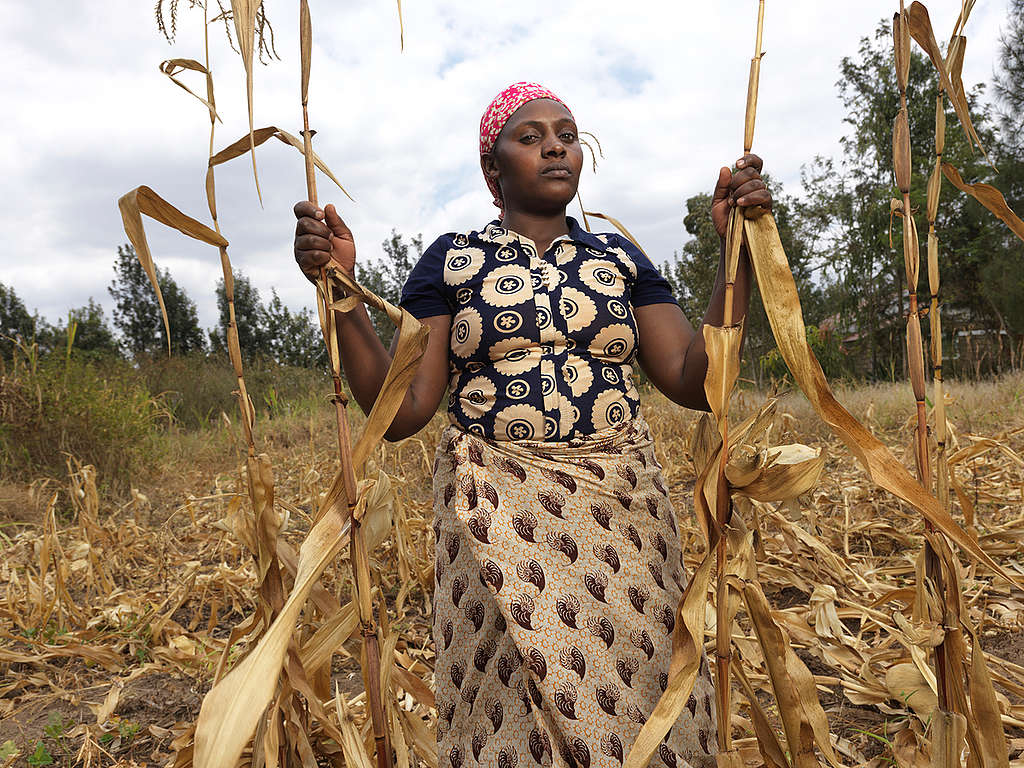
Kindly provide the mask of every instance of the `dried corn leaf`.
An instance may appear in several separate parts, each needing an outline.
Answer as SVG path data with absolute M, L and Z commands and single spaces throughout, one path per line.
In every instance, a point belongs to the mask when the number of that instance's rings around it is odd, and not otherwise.
M 310 12 L 307 0 L 300 0 L 300 54 L 301 70 L 300 83 L 301 103 L 306 106 L 308 98 L 308 89 L 310 76 L 311 64 L 312 33 Z
M 897 79 L 900 90 L 905 92 L 908 80 L 910 59 L 910 36 L 906 10 L 894 14 L 893 21 L 894 54 Z
M 744 127 L 744 148 L 746 154 L 752 146 L 756 118 L 761 54 L 760 49 L 751 61 L 748 78 L 748 87 Z M 764 1 L 759 2 L 759 11 L 763 16 Z
M 204 65 L 193 59 L 176 58 L 161 62 L 158 69 L 175 84 L 184 90 L 206 106 L 212 118 L 223 122 L 217 113 L 214 104 L 194 92 L 176 77 L 182 70 L 190 70 L 199 72 L 209 77 L 210 73 Z
M 364 428 L 352 450 L 354 472 L 358 475 L 370 453 L 382 438 L 396 415 L 425 350 L 429 329 L 414 318 L 405 310 L 386 301 L 354 281 L 339 270 L 330 270 L 331 278 L 339 282 L 351 298 L 357 298 L 385 313 L 397 328 L 398 339 L 391 364 L 377 398 L 367 418 Z M 348 311 L 340 301 L 331 308 L 339 311 Z
M 335 692 L 335 705 L 338 718 L 344 738 L 341 743 L 342 750 L 345 760 L 345 765 L 351 768 L 373 768 L 373 764 L 362 740 L 358 729 L 340 691 Z
M 281 517 L 274 511 L 274 487 L 271 463 L 268 454 L 247 457 L 247 477 L 249 485 L 249 496 L 253 507 L 257 549 L 256 550 L 259 581 L 262 583 L 272 565 L 276 568 L 276 543 L 282 524 Z
M 404 52 L 404 25 L 402 7 L 402 0 L 397 0 L 397 4 L 398 18 L 400 26 L 400 50 Z
M 645 768 L 667 732 L 677 721 L 693 689 L 700 664 L 703 645 L 705 610 L 707 602 L 707 591 L 714 561 L 714 548 L 709 545 L 708 552 L 694 573 L 682 597 L 677 613 L 677 620 L 673 635 L 673 644 L 668 685 L 647 721 L 641 729 L 623 764 L 623 768 Z
M 886 671 L 885 684 L 891 697 L 908 705 L 918 716 L 922 722 L 927 723 L 937 709 L 937 696 L 927 682 L 918 666 L 912 663 L 900 663 L 892 666 Z
M 931 768 L 931 753 L 927 742 L 923 739 L 909 727 L 898 732 L 892 739 L 892 751 L 898 768 Z
M 140 186 L 122 196 L 118 202 L 125 231 L 156 293 L 162 316 L 170 353 L 170 336 L 168 316 L 141 218 L 144 214 L 197 240 L 225 248 L 229 244 L 221 235 L 183 213 L 160 197 L 148 186 Z
M 29 665 L 59 658 L 79 659 L 98 664 L 110 671 L 117 671 L 121 665 L 121 654 L 118 649 L 106 646 L 94 647 L 84 643 L 70 643 L 62 646 L 40 644 L 38 653 L 23 652 L 0 647 L 0 663 Z
M 906 332 L 906 341 L 908 353 L 908 366 L 912 388 L 915 399 L 919 402 L 925 401 L 925 377 L 922 340 L 919 315 L 915 313 L 908 317 Z
M 1002 715 L 990 675 L 978 637 L 974 634 L 971 662 L 968 672 L 972 715 L 981 727 L 975 730 L 982 753 L 982 764 L 988 768 L 1009 768 L 1009 750 L 1003 729 L 992 725 L 1000 722 Z
M 292 134 L 274 126 L 270 126 L 253 131 L 252 144 L 257 147 L 272 137 L 292 146 L 305 156 L 303 142 Z M 209 167 L 213 167 L 240 156 L 252 150 L 247 136 L 242 138 L 221 150 L 209 159 Z M 354 200 L 318 155 L 314 151 L 313 156 L 313 162 L 324 174 L 328 176 L 349 199 Z
M 787 636 L 773 620 L 768 602 L 757 582 L 744 584 L 743 595 L 749 617 L 755 629 L 775 696 L 779 706 L 779 713 L 794 768 L 817 768 L 818 763 L 813 750 L 815 744 L 831 765 L 840 766 L 831 744 L 827 718 L 818 699 L 813 676 L 792 649 Z
M 716 452 L 721 443 L 721 439 L 710 415 L 705 413 L 700 416 L 691 441 L 691 453 L 694 465 L 699 468 L 708 466 L 712 459 L 712 455 Z
M 343 645 L 355 632 L 358 627 L 358 614 L 354 603 L 348 603 L 345 607 L 339 610 L 320 626 L 310 639 L 302 646 L 300 654 L 302 666 L 312 673 L 328 665 L 333 654 L 337 653 L 342 649 Z
M 736 326 L 724 328 L 710 325 L 702 325 L 702 331 L 709 363 L 704 384 L 705 392 L 711 411 L 720 422 L 719 431 L 722 431 L 722 420 L 727 417 L 730 399 L 739 371 L 740 364 L 739 353 L 742 336 L 742 326 Z
M 777 502 L 792 499 L 809 491 L 816 486 L 827 457 L 825 451 L 816 451 L 802 444 L 790 444 L 772 448 L 766 465 L 760 472 L 758 476 L 742 486 L 735 487 L 735 492 L 755 500 L 765 502 Z
M 915 219 L 912 214 L 903 213 L 903 244 L 905 267 L 907 278 L 907 284 L 910 288 L 910 292 L 915 294 L 918 285 L 920 252 L 919 239 Z
M 941 190 L 941 160 L 937 158 L 936 163 L 932 172 L 929 177 L 927 188 L 927 215 L 928 221 L 934 224 L 936 219 L 939 199 L 939 195 Z M 929 232 L 929 248 L 935 233 Z M 931 267 L 929 261 L 929 277 L 932 278 Z
M 614 226 L 628 239 L 646 256 L 648 256 L 637 240 L 626 228 L 620 221 L 615 218 L 605 214 L 597 212 L 588 212 L 584 211 L 584 216 L 591 216 L 609 221 Z
M 436 704 L 434 691 L 425 681 L 415 674 L 396 664 L 392 668 L 391 673 L 395 684 L 409 693 L 421 704 L 429 708 L 434 708 Z
M 894 172 L 897 186 L 902 193 L 908 193 L 910 189 L 911 175 L 911 152 L 907 108 L 902 106 L 894 122 L 892 143 Z
M 1008 205 L 1002 193 L 992 185 L 981 183 L 970 184 L 964 181 L 956 168 L 950 164 L 943 162 L 942 167 L 943 174 L 960 190 L 972 196 L 1008 226 L 1017 237 L 1024 241 L 1024 222 Z
M 773 217 L 767 215 L 745 221 L 747 243 L 770 323 L 780 351 L 795 379 L 819 415 L 848 446 L 874 482 L 918 509 L 928 520 L 973 557 L 1014 583 L 1024 583 L 1022 579 L 1012 576 L 981 548 L 977 541 L 967 534 L 938 503 L 906 470 L 880 441 L 838 403 L 831 391 L 823 372 L 807 343 L 799 297 Z
M 774 729 L 769 721 L 757 695 L 743 670 L 742 662 L 730 665 L 731 671 L 739 682 L 749 703 L 751 719 L 757 739 L 758 747 L 765 764 L 766 768 L 789 768 L 789 761 L 779 742 Z
M 247 100 L 249 127 L 250 150 L 252 154 L 252 164 L 257 193 L 262 205 L 262 198 L 259 185 L 255 154 L 253 102 L 253 59 L 255 38 L 256 16 L 261 0 L 231 0 L 232 15 L 238 44 L 246 74 Z
M 964 133 L 972 147 L 976 144 L 984 152 L 984 148 L 981 144 L 971 121 L 966 100 L 962 100 L 950 80 L 942 53 L 935 38 L 928 12 L 925 6 L 915 0 L 907 11 L 911 34 L 932 61 L 939 75 L 943 87 L 949 95 L 955 111 L 961 123 Z
M 961 5 L 961 10 L 954 28 L 954 36 L 961 32 L 965 26 L 971 12 L 977 0 L 962 0 Z
M 264 710 L 272 699 L 296 621 L 316 580 L 344 544 L 349 523 L 348 517 L 332 507 L 312 529 L 301 546 L 295 583 L 283 607 L 254 650 L 212 689 L 204 699 L 197 722 L 195 737 L 195 765 L 199 768 L 233 768 L 246 744 L 250 739 Z M 365 519 L 390 518 L 390 481 L 382 474 L 363 489 L 358 502 Z M 380 542 L 368 541 L 371 547 Z
M 438 768 L 437 741 L 436 735 L 429 725 L 416 714 L 407 712 L 403 709 L 399 709 L 399 716 L 415 752 L 417 758 L 429 768 Z
M 966 53 L 967 37 L 957 36 L 951 40 L 946 59 L 946 64 L 950 77 L 951 82 L 959 99 L 966 103 L 966 93 L 962 78 L 962 70 Z
M 116 709 L 120 699 L 120 695 L 124 687 L 124 681 L 120 679 L 116 679 L 111 685 L 109 690 L 102 703 L 96 706 L 90 705 L 90 708 L 95 716 L 97 725 L 103 725 L 108 721 Z

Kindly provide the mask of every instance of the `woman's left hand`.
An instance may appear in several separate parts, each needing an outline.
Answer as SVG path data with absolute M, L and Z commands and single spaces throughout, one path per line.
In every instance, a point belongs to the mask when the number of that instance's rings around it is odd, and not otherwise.
M 726 167 L 722 167 L 713 195 L 711 212 L 713 224 L 720 237 L 725 238 L 729 214 L 730 210 L 737 205 L 744 209 L 744 215 L 748 218 L 756 218 L 771 210 L 772 198 L 760 174 L 764 162 L 758 155 L 748 154 L 737 160 L 735 173 Z

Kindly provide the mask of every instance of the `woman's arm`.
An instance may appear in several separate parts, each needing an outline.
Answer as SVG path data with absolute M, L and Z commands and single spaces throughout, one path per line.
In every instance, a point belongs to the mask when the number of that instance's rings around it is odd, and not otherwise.
M 335 312 L 336 330 L 342 366 L 351 391 L 364 413 L 369 413 L 385 379 L 398 339 L 397 334 L 390 351 L 385 348 L 377 335 L 364 306 L 360 304 L 348 313 Z M 426 350 L 402 403 L 385 436 L 389 440 L 399 440 L 414 434 L 429 422 L 441 401 L 448 383 L 448 352 L 451 317 L 446 314 L 421 320 L 430 329 Z M 308 201 L 295 205 L 295 213 L 298 220 L 295 241 L 295 259 L 306 276 L 313 280 L 321 268 L 329 264 L 345 270 L 351 275 L 354 271 L 355 247 L 351 232 L 338 215 L 333 205 L 328 205 L 321 211 Z
M 699 410 L 709 410 L 704 386 L 708 363 L 702 329 L 695 330 L 676 304 L 660 303 L 636 307 L 634 311 L 638 329 L 639 345 L 638 359 L 642 368 L 654 385 L 668 397 L 678 404 Z M 712 295 L 701 325 L 722 325 L 724 312 L 725 282 L 725 233 L 730 209 L 738 205 L 748 209 L 747 216 L 758 216 L 771 210 L 771 196 L 760 177 L 762 162 L 756 155 L 746 155 L 737 162 L 738 172 L 722 167 L 712 200 L 712 220 L 721 239 L 720 259 Z M 741 246 L 733 295 L 733 324 L 744 319 L 748 308 L 751 285 L 751 267 L 746 248 Z
M 401 440 L 416 433 L 430 421 L 442 400 L 448 384 L 448 353 L 451 315 L 443 315 L 420 320 L 429 330 L 426 350 L 399 409 L 384 437 L 391 441 Z M 364 306 L 360 305 L 347 313 L 336 312 L 336 331 L 345 378 L 357 402 L 365 413 L 369 413 L 381 389 L 398 342 L 398 333 L 393 339 L 390 350 L 386 350 L 376 333 Z

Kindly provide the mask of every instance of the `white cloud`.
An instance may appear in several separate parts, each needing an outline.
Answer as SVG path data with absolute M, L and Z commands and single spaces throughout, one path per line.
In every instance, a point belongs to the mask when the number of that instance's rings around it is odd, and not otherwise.
M 752 52 L 756 3 L 731 0 L 714 3 L 638 2 L 628 6 L 569 0 L 555 6 L 535 0 L 515 3 L 417 0 L 405 3 L 406 51 L 399 54 L 395 3 L 383 0 L 329 3 L 313 1 L 314 40 L 310 108 L 317 150 L 359 201 L 351 205 L 321 176 L 321 201 L 335 200 L 356 234 L 361 258 L 372 258 L 392 228 L 430 240 L 442 232 L 477 227 L 494 215 L 475 154 L 478 115 L 495 92 L 514 79 L 539 79 L 568 101 L 583 128 L 598 134 L 606 154 L 596 176 L 586 175 L 580 190 L 588 207 L 610 213 L 624 221 L 658 262 L 686 241 L 681 218 L 686 197 L 711 187 L 718 167 L 740 156 L 748 62 Z M 92 296 L 106 303 L 115 247 L 125 240 L 116 206 L 117 196 L 144 183 L 189 214 L 208 222 L 203 186 L 209 126 L 204 108 L 157 72 L 157 63 L 168 57 L 203 58 L 201 11 L 179 8 L 179 41 L 170 48 L 156 30 L 150 3 L 74 3 L 56 27 L 43 6 L 7 3 L 0 38 L 0 97 L 8 107 L 0 147 L 0 236 L 5 244 L 1 281 L 14 286 L 27 304 L 54 320 Z M 768 4 L 755 150 L 790 193 L 798 191 L 800 166 L 817 154 L 835 155 L 844 127 L 835 89 L 839 64 L 895 5 L 890 3 L 841 4 L 794 0 Z M 264 205 L 258 203 L 247 157 L 217 169 L 219 218 L 235 262 L 267 296 L 273 286 L 290 306 L 310 305 L 312 292 L 291 261 L 292 204 L 306 195 L 299 153 L 275 141 L 256 150 Z M 294 4 L 267 0 L 281 60 L 255 69 L 256 126 L 275 124 L 298 134 L 300 122 Z M 151 223 L 147 231 L 154 254 L 198 303 L 204 325 L 216 322 L 213 287 L 221 272 L 215 251 Z M 210 28 L 211 57 L 223 125 L 217 124 L 217 149 L 247 132 L 243 68 L 218 25 Z M 1006 1 L 977 6 L 968 28 L 970 39 L 965 81 L 990 80 Z M 932 18 L 942 40 L 961 4 L 932 2 Z M 186 72 L 189 85 L 202 92 L 201 78 Z

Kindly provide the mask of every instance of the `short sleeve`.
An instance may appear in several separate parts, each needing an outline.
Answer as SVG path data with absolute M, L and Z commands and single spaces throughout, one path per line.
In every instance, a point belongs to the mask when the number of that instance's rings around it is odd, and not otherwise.
M 410 273 L 403 287 L 399 304 L 417 319 L 453 313 L 444 292 L 443 270 L 444 256 L 451 244 L 451 236 L 442 236 L 436 240 L 423 253 Z
M 636 265 L 637 274 L 632 286 L 630 302 L 634 307 L 659 303 L 666 303 L 679 304 L 674 296 L 670 285 L 650 259 L 640 251 L 634 243 L 627 238 L 617 236 L 619 246 L 624 249 Z

